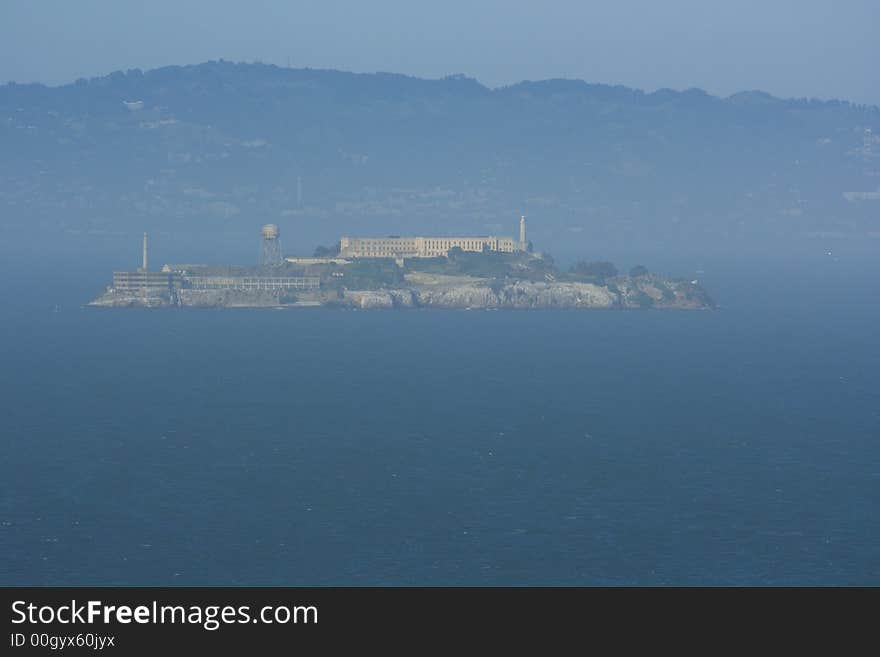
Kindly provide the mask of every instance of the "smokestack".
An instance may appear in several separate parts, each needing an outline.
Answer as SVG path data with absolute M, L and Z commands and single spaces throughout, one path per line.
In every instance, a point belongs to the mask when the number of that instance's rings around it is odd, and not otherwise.
M 148 240 L 146 231 L 143 236 L 143 261 L 142 268 L 145 273 L 148 267 L 148 256 L 147 258 Z

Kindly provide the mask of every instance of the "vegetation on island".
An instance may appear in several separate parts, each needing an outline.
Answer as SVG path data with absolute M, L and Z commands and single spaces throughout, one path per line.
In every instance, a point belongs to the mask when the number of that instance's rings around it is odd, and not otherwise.
M 314 257 L 318 258 L 335 257 L 339 255 L 341 248 L 341 244 L 338 240 L 335 245 L 328 247 L 321 245 L 317 246 L 313 253 Z
M 447 285 L 466 284 L 488 288 L 496 295 L 503 295 L 506 288 L 522 284 L 537 284 L 551 287 L 555 284 L 585 284 L 594 286 L 625 300 L 626 307 L 672 306 L 679 302 L 694 305 L 712 306 L 712 302 L 701 286 L 685 281 L 675 281 L 653 274 L 643 265 L 634 266 L 623 275 L 613 263 L 606 261 L 579 261 L 566 268 L 559 268 L 549 254 L 524 252 L 466 251 L 456 247 L 449 251 L 448 257 L 394 259 L 390 258 L 369 258 L 353 259 L 348 264 L 326 263 L 303 265 L 285 264 L 285 275 L 320 276 L 322 289 L 331 293 L 332 299 L 341 299 L 350 291 L 404 291 L 420 287 L 427 280 Z M 315 251 L 316 257 L 329 257 L 337 254 L 332 248 L 318 247 Z
M 400 288 L 406 285 L 404 270 L 397 265 L 393 259 L 378 258 L 372 259 L 358 259 L 344 266 L 330 265 L 325 268 L 328 275 L 322 276 L 322 286 L 336 290 L 348 289 L 371 290 L 386 288 Z

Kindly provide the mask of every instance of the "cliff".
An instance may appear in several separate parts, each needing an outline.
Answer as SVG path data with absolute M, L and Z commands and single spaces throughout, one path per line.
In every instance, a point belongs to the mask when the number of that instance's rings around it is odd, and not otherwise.
M 148 308 L 159 307 L 166 307 L 179 305 L 177 299 L 170 294 L 163 294 L 152 291 L 144 293 L 117 290 L 109 287 L 86 305 L 94 307 L 116 308 L 135 307 L 144 307 Z
M 625 308 L 706 309 L 715 305 L 699 282 L 675 281 L 654 275 L 638 277 L 618 277 L 603 284 L 559 281 L 518 281 L 502 284 L 487 280 L 464 277 L 432 277 L 407 275 L 410 286 L 402 289 L 346 290 L 343 297 L 335 303 L 360 308 L 480 308 L 503 309 L 621 309 Z
M 316 301 L 309 303 L 300 303 L 298 298 L 279 290 L 243 290 L 227 289 L 209 290 L 181 289 L 166 293 L 147 292 L 146 294 L 107 288 L 104 292 L 87 304 L 94 307 L 194 307 L 250 308 L 307 305 L 316 305 Z

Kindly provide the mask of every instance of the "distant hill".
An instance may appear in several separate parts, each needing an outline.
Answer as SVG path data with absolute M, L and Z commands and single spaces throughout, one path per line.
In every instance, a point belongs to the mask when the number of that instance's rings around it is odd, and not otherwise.
M 527 214 L 537 246 L 583 241 L 688 244 L 800 240 L 819 235 L 863 239 L 880 236 L 880 109 L 838 101 L 782 100 L 761 92 L 745 92 L 721 99 L 699 90 L 646 92 L 573 80 L 544 80 L 491 89 L 461 75 L 432 81 L 391 74 L 358 74 L 217 61 L 191 66 L 120 72 L 59 87 L 11 84 L 0 87 L 0 217 L 6 227 L 89 230 L 187 229 L 193 231 L 248 227 L 272 220 L 316 241 L 344 230 L 368 234 L 490 232 L 514 233 L 518 215 Z

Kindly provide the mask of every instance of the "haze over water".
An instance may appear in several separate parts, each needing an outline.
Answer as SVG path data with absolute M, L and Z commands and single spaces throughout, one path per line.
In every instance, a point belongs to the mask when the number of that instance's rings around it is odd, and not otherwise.
M 871 255 L 816 251 L 801 256 L 747 261 L 683 258 L 645 264 L 670 275 L 700 276 L 721 307 L 713 312 L 258 311 L 210 310 L 105 311 L 80 308 L 122 263 L 118 253 L 89 252 L 87 242 L 73 240 L 41 258 L 8 242 L 2 245 L 0 272 L 23 287 L 1 292 L 0 367 L 0 584 L 407 584 L 879 584 L 880 523 L 875 510 L 880 479 L 880 349 L 876 340 L 878 263 Z

